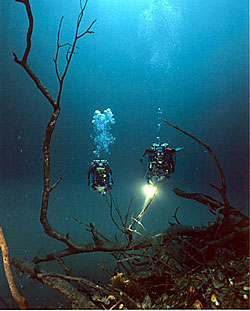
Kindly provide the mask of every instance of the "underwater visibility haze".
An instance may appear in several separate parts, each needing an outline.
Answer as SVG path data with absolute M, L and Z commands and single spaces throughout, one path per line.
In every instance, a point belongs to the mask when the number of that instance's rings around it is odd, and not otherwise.
M 146 183 L 147 158 L 141 164 L 140 159 L 145 150 L 155 143 L 166 142 L 173 148 L 183 147 L 182 151 L 177 153 L 175 171 L 161 188 L 140 220 L 148 232 L 152 233 L 167 229 L 178 206 L 178 220 L 183 224 L 193 226 L 205 226 L 214 219 L 207 207 L 196 202 L 178 197 L 171 190 L 176 187 L 192 192 L 204 193 L 218 198 L 218 194 L 208 183 L 220 184 L 219 174 L 209 153 L 192 139 L 165 124 L 165 119 L 194 135 L 212 148 L 222 167 L 227 183 L 227 194 L 231 205 L 241 210 L 242 214 L 248 215 L 249 192 L 249 118 L 248 1 L 221 0 L 217 1 L 175 0 L 89 0 L 81 26 L 84 31 L 95 18 L 91 34 L 87 34 L 79 40 L 63 86 L 60 115 L 51 141 L 51 179 L 52 185 L 62 175 L 62 180 L 50 195 L 48 217 L 51 224 L 58 231 L 70 234 L 71 238 L 84 243 L 92 242 L 91 234 L 73 218 L 87 224 L 92 223 L 99 232 L 112 240 L 117 231 L 111 220 L 105 197 L 88 188 L 88 171 L 92 161 L 97 158 L 107 159 L 112 170 L 114 182 L 111 193 L 124 214 L 132 197 L 136 197 L 135 214 L 140 213 L 145 202 L 144 187 Z M 2 0 L 0 6 L 1 24 L 0 134 L 0 224 L 3 228 L 12 257 L 21 256 L 29 259 L 62 249 L 62 244 L 52 239 L 45 234 L 39 220 L 43 181 L 43 158 L 42 147 L 46 126 L 51 114 L 51 107 L 22 68 L 14 62 L 12 52 L 21 58 L 25 48 L 28 23 L 24 5 L 14 1 Z M 31 1 L 34 23 L 31 48 L 28 63 L 54 97 L 57 93 L 58 83 L 54 67 L 57 35 L 60 18 L 64 15 L 60 37 L 61 44 L 71 42 L 74 36 L 77 17 L 80 10 L 80 1 L 55 0 L 51 1 Z M 65 261 L 75 274 L 104 284 L 109 276 L 101 267 L 113 268 L 114 260 L 106 253 L 99 252 L 67 257 Z M 36 282 L 22 278 L 18 282 L 33 308 L 59 308 L 60 295 Z M 6 308 L 6 303 L 11 306 L 11 298 L 3 270 L 0 271 L 0 309 Z M 60 73 L 63 69 L 68 46 L 60 50 L 58 62 Z M 49 268 L 61 271 L 54 263 L 48 263 Z

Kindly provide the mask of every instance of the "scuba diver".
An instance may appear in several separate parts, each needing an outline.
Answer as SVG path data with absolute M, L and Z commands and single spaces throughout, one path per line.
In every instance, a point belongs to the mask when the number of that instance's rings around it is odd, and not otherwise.
M 107 191 L 107 190 L 112 188 L 113 182 L 112 172 L 110 168 L 107 160 L 101 160 L 97 159 L 92 161 L 91 166 L 89 169 L 88 174 L 88 185 L 93 189 L 99 191 L 100 195 L 105 195 Z
M 170 173 L 172 173 L 175 171 L 176 157 L 176 153 L 182 150 L 184 148 L 179 148 L 171 149 L 168 143 L 153 143 L 150 149 L 146 149 L 140 160 L 141 163 L 146 153 L 148 156 L 148 169 L 146 175 L 147 180 L 148 184 L 153 184 L 162 180 L 170 177 Z

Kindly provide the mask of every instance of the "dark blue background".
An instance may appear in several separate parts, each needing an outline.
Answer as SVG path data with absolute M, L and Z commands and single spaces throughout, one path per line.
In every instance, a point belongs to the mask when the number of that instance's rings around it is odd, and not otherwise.
M 161 141 L 169 141 L 172 147 L 184 146 L 184 150 L 177 155 L 177 167 L 168 184 L 161 189 L 152 205 L 143 218 L 144 225 L 150 231 L 160 230 L 167 227 L 177 206 L 181 207 L 178 213 L 180 221 L 185 224 L 201 225 L 213 219 L 205 206 L 176 197 L 170 189 L 177 187 L 190 191 L 204 192 L 218 197 L 207 183 L 220 184 L 217 170 L 209 154 L 194 141 L 162 123 L 159 134 L 157 130 L 158 108 L 163 110 L 162 117 L 188 131 L 210 145 L 217 155 L 226 176 L 230 203 L 248 213 L 248 113 L 248 1 L 220 0 L 205 1 L 185 0 L 172 1 L 154 0 L 90 0 L 81 30 L 85 30 L 94 18 L 98 19 L 92 29 L 95 33 L 84 37 L 80 40 L 64 84 L 61 106 L 61 112 L 51 144 L 52 182 L 62 175 L 63 180 L 51 196 L 48 218 L 55 229 L 68 232 L 79 241 L 92 241 L 84 227 L 72 221 L 73 216 L 86 223 L 92 221 L 101 232 L 111 237 L 115 231 L 109 218 L 109 211 L 104 200 L 98 194 L 90 192 L 87 186 L 87 171 L 93 156 L 94 145 L 90 136 L 93 132 L 91 122 L 94 111 L 110 107 L 116 119 L 116 124 L 112 126 L 112 132 L 116 139 L 115 144 L 111 146 L 109 158 L 115 181 L 113 192 L 124 214 L 132 194 L 137 196 L 137 212 L 141 210 L 145 198 L 142 190 L 146 165 L 139 162 L 139 158 L 160 133 Z M 39 213 L 42 185 L 42 145 L 45 128 L 51 112 L 51 108 L 22 68 L 13 62 L 13 50 L 20 58 L 24 50 L 27 25 L 26 13 L 23 4 L 5 0 L 1 4 L 1 28 L 0 133 L 0 223 L 3 227 L 13 256 L 20 255 L 30 258 L 58 249 L 63 246 L 44 235 L 39 220 Z M 72 42 L 79 5 L 78 1 L 55 0 L 51 1 L 31 1 L 34 18 L 34 27 L 31 52 L 28 61 L 34 71 L 55 97 L 57 93 L 58 83 L 54 69 L 53 59 L 55 54 L 57 33 L 60 17 L 64 16 L 60 42 Z M 90 261 L 109 265 L 109 257 L 98 254 L 77 256 L 67 259 L 75 273 L 97 279 L 105 277 L 96 263 L 89 267 Z M 47 302 L 37 300 L 37 292 L 33 288 L 34 294 L 31 298 L 36 306 Z M 65 51 L 61 52 L 60 64 L 63 68 Z M 26 291 L 30 290 L 30 284 L 25 284 Z M 4 281 L 0 286 L 7 291 Z

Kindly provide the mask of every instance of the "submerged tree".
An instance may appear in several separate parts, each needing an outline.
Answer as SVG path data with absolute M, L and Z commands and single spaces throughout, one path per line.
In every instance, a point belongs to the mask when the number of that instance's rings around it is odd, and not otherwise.
M 29 66 L 27 62 L 30 51 L 33 26 L 33 17 L 29 0 L 15 0 L 24 4 L 28 16 L 29 24 L 25 52 L 21 59 L 13 52 L 15 62 L 21 66 L 31 78 L 52 107 L 52 113 L 46 128 L 43 145 L 43 192 L 40 213 L 40 221 L 46 234 L 66 245 L 66 249 L 40 257 L 36 257 L 31 261 L 24 258 L 12 258 L 12 264 L 21 272 L 51 288 L 55 289 L 67 299 L 73 309 L 108 308 L 112 309 L 141 308 L 196 308 L 201 307 L 210 308 L 212 303 L 219 303 L 217 298 L 209 294 L 210 304 L 206 301 L 206 294 L 202 296 L 201 289 L 191 283 L 196 276 L 201 278 L 197 271 L 203 269 L 203 278 L 199 282 L 207 282 L 206 275 L 211 272 L 208 264 L 220 263 L 227 257 L 236 261 L 249 253 L 247 247 L 249 232 L 249 218 L 230 205 L 226 192 L 226 183 L 224 175 L 218 160 L 211 148 L 197 138 L 165 120 L 165 122 L 193 139 L 208 150 L 218 169 L 221 181 L 221 187 L 209 184 L 220 193 L 221 201 L 201 193 L 189 193 L 177 188 L 173 189 L 176 195 L 186 198 L 195 200 L 206 205 L 215 218 L 214 223 L 201 227 L 187 226 L 180 223 L 177 216 L 177 209 L 174 217 L 176 223 L 168 222 L 166 230 L 158 234 L 141 233 L 133 228 L 136 223 L 144 230 L 143 225 L 140 221 L 141 214 L 150 206 L 154 196 L 150 199 L 143 212 L 136 217 L 132 217 L 131 210 L 135 199 L 131 200 L 125 215 L 121 213 L 110 191 L 106 201 L 110 209 L 110 216 L 118 231 L 122 234 L 122 238 L 110 240 L 97 230 L 92 223 L 86 224 L 79 220 L 75 219 L 77 223 L 84 225 L 91 234 L 93 239 L 92 243 L 78 243 L 72 240 L 69 233 L 61 233 L 52 227 L 47 216 L 50 194 L 61 181 L 61 177 L 55 182 L 51 184 L 50 171 L 50 143 L 60 112 L 60 103 L 64 81 L 76 48 L 76 43 L 85 35 L 93 33 L 92 29 L 95 19 L 85 31 L 81 31 L 81 24 L 88 0 L 82 5 L 77 20 L 75 34 L 72 44 L 59 42 L 63 18 L 59 24 L 56 53 L 54 61 L 56 74 L 59 85 L 56 99 L 54 99 L 38 77 Z M 107 252 L 114 257 L 117 263 L 109 283 L 105 287 L 96 284 L 84 278 L 72 275 L 70 269 L 63 263 L 63 258 L 74 254 L 96 252 Z M 64 270 L 65 274 L 49 273 L 39 264 L 51 261 L 57 261 Z M 58 57 L 63 47 L 67 47 L 65 67 L 61 73 L 58 64 Z M 181 283 L 181 279 L 188 280 L 187 284 Z M 216 288 L 225 288 L 217 283 Z M 181 289 L 182 295 L 176 295 Z M 235 307 L 236 302 L 231 305 Z

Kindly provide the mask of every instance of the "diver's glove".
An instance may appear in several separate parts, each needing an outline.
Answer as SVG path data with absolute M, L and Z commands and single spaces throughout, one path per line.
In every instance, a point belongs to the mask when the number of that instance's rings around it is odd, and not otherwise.
M 140 158 L 140 162 L 144 161 L 143 160 L 143 158 Z

